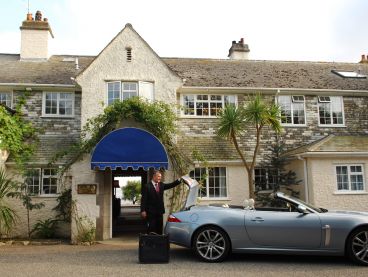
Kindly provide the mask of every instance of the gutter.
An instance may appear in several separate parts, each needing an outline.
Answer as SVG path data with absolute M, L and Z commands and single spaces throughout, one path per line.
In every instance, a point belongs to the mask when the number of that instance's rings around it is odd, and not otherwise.
M 36 89 L 40 88 L 45 89 L 62 89 L 70 91 L 81 90 L 80 86 L 79 85 L 65 84 L 46 84 L 26 83 L 0 83 L 0 87 L 2 88 L 9 89 L 14 89 L 14 88 L 28 91 L 32 91 L 33 88 Z
M 304 158 L 298 155 L 297 157 L 299 161 L 300 160 L 303 161 L 304 175 L 304 182 L 305 198 L 305 202 L 308 203 L 309 203 L 309 192 L 308 177 L 308 173 L 307 168 L 308 170 L 307 164 L 307 160 Z
M 367 151 L 361 152 L 350 152 L 344 151 L 346 152 L 311 152 L 301 153 L 296 155 L 299 160 L 299 157 L 336 157 L 341 156 L 346 157 L 344 156 L 353 157 L 366 157 L 368 156 L 368 152 Z
M 266 94 L 270 94 L 281 93 L 287 95 L 291 95 L 296 93 L 296 92 L 305 94 L 306 95 L 315 95 L 316 92 L 325 94 L 326 95 L 332 95 L 337 96 L 341 95 L 358 96 L 367 96 L 368 90 L 352 90 L 330 89 L 316 89 L 294 88 L 278 88 L 250 87 L 210 87 L 188 86 L 183 86 L 177 90 L 178 92 L 199 93 L 221 93 L 226 92 L 228 93 L 232 91 L 239 93 L 247 93 L 257 91 L 261 91 Z

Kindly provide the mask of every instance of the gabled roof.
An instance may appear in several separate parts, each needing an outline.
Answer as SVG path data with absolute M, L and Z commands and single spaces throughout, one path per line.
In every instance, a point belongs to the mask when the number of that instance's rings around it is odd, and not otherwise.
M 175 73 L 181 78 L 185 80 L 184 87 L 227 87 L 258 88 L 287 88 L 339 90 L 368 90 L 368 79 L 343 78 L 333 73 L 332 70 L 361 72 L 360 73 L 368 76 L 368 64 L 324 62 L 298 62 L 276 61 L 234 60 L 202 59 L 178 58 L 162 58 L 163 62 Z M 76 85 L 73 79 L 87 67 L 96 58 L 92 56 L 81 56 L 59 55 L 51 56 L 48 61 L 36 62 L 29 62 L 19 61 L 19 54 L 0 54 L 0 84 L 12 83 Z M 75 69 L 75 63 L 62 60 L 70 60 L 78 56 L 79 70 Z
M 289 156 L 293 156 L 313 154 L 318 154 L 316 153 L 325 154 L 332 154 L 347 153 L 351 153 L 351 155 L 362 153 L 368 153 L 368 135 L 349 135 L 334 135 L 332 134 L 314 142 L 295 149 L 287 152 L 283 155 Z

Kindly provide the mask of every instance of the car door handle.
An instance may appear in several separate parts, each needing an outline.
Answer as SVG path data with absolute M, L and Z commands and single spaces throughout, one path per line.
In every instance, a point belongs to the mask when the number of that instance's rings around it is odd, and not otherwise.
M 260 217 L 254 217 L 256 218 L 252 218 L 251 221 L 261 222 L 265 220 L 264 219 Z

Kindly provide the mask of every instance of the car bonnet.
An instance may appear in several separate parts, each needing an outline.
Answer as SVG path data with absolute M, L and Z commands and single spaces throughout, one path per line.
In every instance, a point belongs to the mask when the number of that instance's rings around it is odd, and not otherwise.
M 188 195 L 187 193 L 187 198 L 184 205 L 182 209 L 184 210 L 189 208 L 192 206 L 196 205 L 198 194 L 199 187 L 199 183 L 195 180 L 191 178 L 187 175 L 181 177 L 183 181 L 187 186 L 189 190 Z

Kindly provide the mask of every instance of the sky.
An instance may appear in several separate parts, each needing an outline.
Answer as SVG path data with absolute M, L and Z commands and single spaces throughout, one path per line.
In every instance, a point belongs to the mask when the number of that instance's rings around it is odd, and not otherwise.
M 239 41 L 243 37 L 250 49 L 250 59 L 263 60 L 359 62 L 362 54 L 368 54 L 368 0 L 362 0 L 156 0 L 29 0 L 30 11 L 34 16 L 38 9 L 48 19 L 55 37 L 50 46 L 50 54 L 97 55 L 118 33 L 129 22 L 160 57 L 182 57 L 227 59 L 228 51 L 233 40 Z M 20 32 L 19 27 L 27 15 L 28 0 L 0 0 L 0 53 L 20 53 Z

